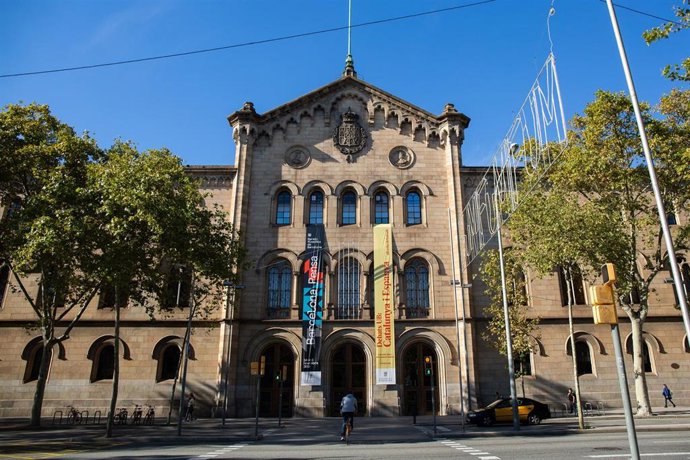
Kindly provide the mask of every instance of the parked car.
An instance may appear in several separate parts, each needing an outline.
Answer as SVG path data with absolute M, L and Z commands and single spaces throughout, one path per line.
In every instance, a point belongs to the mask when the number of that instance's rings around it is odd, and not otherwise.
M 502 398 L 495 401 L 483 408 L 468 412 L 468 422 L 483 426 L 490 426 L 495 423 L 512 423 L 512 409 L 511 398 Z M 542 420 L 550 418 L 551 414 L 547 405 L 529 398 L 517 398 L 518 411 L 520 422 L 535 425 L 540 424 Z

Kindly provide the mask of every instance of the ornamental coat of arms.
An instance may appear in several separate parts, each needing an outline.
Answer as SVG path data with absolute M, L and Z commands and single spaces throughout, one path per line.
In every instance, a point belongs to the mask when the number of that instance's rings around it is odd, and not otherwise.
M 341 124 L 334 129 L 333 136 L 334 145 L 344 154 L 347 156 L 347 161 L 352 163 L 352 156 L 362 150 L 366 144 L 367 132 L 357 123 L 358 115 L 349 109 L 347 112 L 341 115 Z

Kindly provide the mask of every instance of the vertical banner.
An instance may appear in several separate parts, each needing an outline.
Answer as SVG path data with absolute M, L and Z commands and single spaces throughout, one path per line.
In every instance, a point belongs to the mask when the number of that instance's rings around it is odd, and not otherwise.
M 324 225 L 307 225 L 305 252 L 306 259 L 302 267 L 302 320 L 303 324 L 301 385 L 321 385 L 321 377 L 320 352 L 321 347 L 323 312 L 325 267 L 323 263 Z
M 374 227 L 374 248 L 375 330 L 376 354 L 376 384 L 396 384 L 395 367 L 395 342 L 393 302 L 393 291 L 392 278 L 393 274 L 392 253 L 392 226 L 388 224 L 379 224 Z

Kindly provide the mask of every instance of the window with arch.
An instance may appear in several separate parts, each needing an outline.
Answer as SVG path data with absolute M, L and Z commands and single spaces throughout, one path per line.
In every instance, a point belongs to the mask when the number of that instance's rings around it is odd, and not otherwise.
M 578 376 L 589 374 L 592 374 L 592 363 L 591 350 L 589 344 L 585 341 L 579 340 L 581 341 L 576 340 L 575 344 L 575 348 L 577 368 L 577 372 Z
M 35 344 L 28 355 L 27 360 L 23 382 L 26 383 L 38 380 L 40 370 L 42 355 L 44 347 L 40 341 Z M 50 356 L 48 358 L 50 361 Z
M 282 259 L 277 261 L 269 267 L 267 271 L 268 281 L 268 290 L 267 294 L 268 302 L 268 314 L 269 318 L 285 318 L 289 317 L 291 302 L 292 280 L 292 268 L 290 264 L 287 260 Z
M 191 293 L 192 271 L 182 264 L 173 264 L 166 277 L 162 303 L 163 308 L 170 309 L 175 307 L 182 308 L 188 308 L 191 304 Z M 119 296 L 128 296 L 127 288 L 120 288 Z M 107 306 L 114 307 L 114 287 L 111 296 L 112 294 L 112 303 Z M 104 301 L 108 301 L 108 294 L 106 290 Z M 126 302 L 126 298 L 120 302 Z
M 573 301 L 573 305 L 586 305 L 585 294 L 585 288 L 582 276 L 581 271 L 578 267 L 574 267 L 571 271 L 573 284 L 571 294 Z M 558 267 L 557 271 L 561 296 L 562 306 L 568 306 L 568 294 L 569 286 L 567 280 L 566 270 L 562 267 Z
M 308 224 L 324 224 L 324 196 L 323 192 L 319 191 L 315 191 L 310 194 L 309 199 L 309 203 Z
M 92 377 L 91 381 L 110 380 L 113 378 L 114 370 L 114 344 L 111 342 L 105 342 L 96 352 L 93 360 L 92 369 Z
M 383 191 L 380 191 L 375 194 L 374 201 L 374 224 L 389 224 L 389 197 L 387 193 Z
M 361 298 L 360 294 L 361 268 L 359 263 L 354 257 L 345 257 L 338 263 L 337 279 L 338 285 L 337 304 L 335 314 L 336 319 L 356 319 L 361 318 Z
M 428 317 L 430 308 L 429 293 L 429 273 L 428 264 L 422 259 L 416 258 L 406 265 L 404 273 L 405 275 L 406 318 L 421 318 Z
M 10 273 L 9 265 L 3 263 L 0 267 L 0 309 L 2 306 L 8 289 Z
M 407 225 L 417 225 L 422 224 L 421 196 L 419 192 L 415 190 L 408 192 L 406 196 L 406 221 Z
M 533 375 L 532 372 L 532 361 L 531 363 L 532 354 L 530 350 L 517 354 L 513 360 L 514 368 L 516 375 L 523 376 L 529 376 Z
M 344 192 L 341 199 L 341 225 L 352 225 L 356 224 L 357 198 L 356 194 L 352 190 Z
M 275 221 L 277 225 L 289 225 L 291 222 L 291 214 L 292 196 L 290 192 L 286 190 L 283 190 L 278 193 L 276 203 L 276 212 Z
M 169 343 L 164 349 L 161 354 L 158 362 L 157 377 L 157 382 L 174 379 L 176 378 L 178 374 L 181 356 L 181 350 L 177 343 Z
M 650 349 L 647 341 L 644 340 L 642 350 L 642 360 L 643 368 L 645 373 L 653 373 L 653 368 Z

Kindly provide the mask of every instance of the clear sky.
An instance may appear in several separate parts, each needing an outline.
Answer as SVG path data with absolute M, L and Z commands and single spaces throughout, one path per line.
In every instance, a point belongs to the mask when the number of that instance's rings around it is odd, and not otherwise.
M 352 50 L 359 78 L 433 113 L 440 114 L 448 101 L 472 119 L 463 147 L 465 165 L 488 165 L 548 54 L 547 15 L 552 2 L 557 13 L 551 18 L 551 31 L 566 118 L 582 111 L 597 89 L 626 90 L 625 82 L 605 2 L 596 0 L 496 0 L 485 4 L 352 29 Z M 86 70 L 0 79 L 0 104 L 36 102 L 49 105 L 56 116 L 79 131 L 87 130 L 106 148 L 117 138 L 133 140 L 140 149 L 168 147 L 188 164 L 234 164 L 232 133 L 225 118 L 251 100 L 260 114 L 341 77 L 347 50 L 347 32 L 338 31 L 196 55 Z M 0 0 L 0 74 L 4 75 L 141 58 L 244 43 L 347 26 L 347 0 L 64 0 L 60 1 Z M 653 102 L 673 87 L 689 87 L 662 78 L 660 69 L 669 62 L 679 62 L 690 53 L 690 30 L 648 47 L 640 33 L 664 21 L 623 9 L 616 10 L 640 99 Z M 472 3 L 482 0 L 353 0 L 353 25 Z M 615 3 L 668 19 L 674 19 L 672 8 L 681 0 L 619 0 Z

